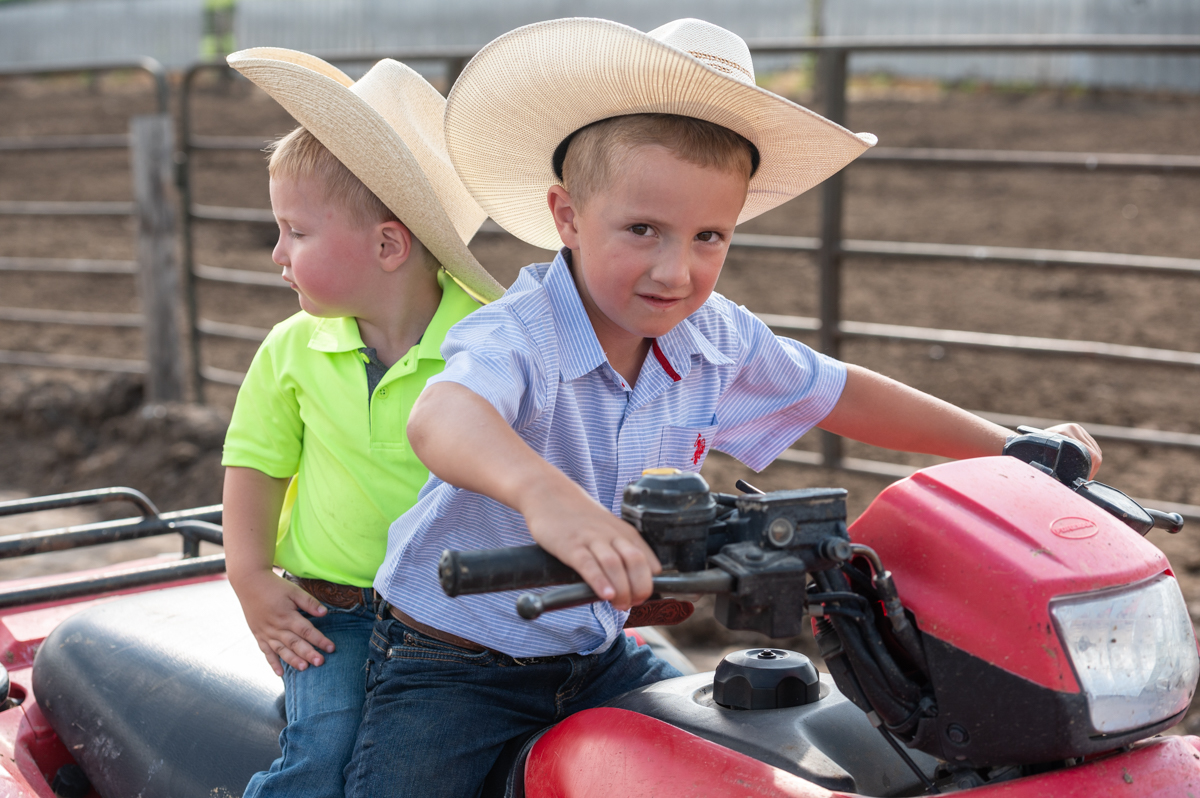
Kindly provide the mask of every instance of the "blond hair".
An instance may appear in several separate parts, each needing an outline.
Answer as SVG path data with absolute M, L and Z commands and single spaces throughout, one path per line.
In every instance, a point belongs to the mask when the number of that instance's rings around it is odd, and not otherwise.
M 611 185 L 624 168 L 631 153 L 641 146 L 661 146 L 683 161 L 702 167 L 743 174 L 748 182 L 757 166 L 758 154 L 753 144 L 739 134 L 720 125 L 692 117 L 655 113 L 618 116 L 596 122 L 577 131 L 565 143 L 565 153 L 555 167 L 573 201 L 581 206 L 595 192 Z
M 268 169 L 271 178 L 312 179 L 319 181 L 323 186 L 326 200 L 340 207 L 349 213 L 353 221 L 365 227 L 387 221 L 402 221 L 319 141 L 305 128 L 299 127 L 267 146 L 269 154 Z

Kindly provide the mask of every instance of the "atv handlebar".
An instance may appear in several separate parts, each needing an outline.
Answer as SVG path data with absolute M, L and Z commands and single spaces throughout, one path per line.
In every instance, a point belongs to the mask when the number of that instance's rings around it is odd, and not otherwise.
M 1184 524 L 1184 517 L 1178 513 L 1170 512 L 1165 512 L 1148 508 L 1144 508 L 1146 512 L 1153 520 L 1153 524 L 1154 528 L 1164 529 L 1171 534 L 1175 534 L 1181 531 Z
M 550 587 L 555 588 L 540 594 L 523 594 L 517 601 L 518 614 L 529 621 L 535 619 L 545 612 L 593 603 L 599 599 L 577 573 L 537 545 L 489 550 L 444 551 L 439 563 L 439 576 L 444 593 L 452 597 L 482 593 Z M 655 577 L 652 582 L 656 593 L 726 593 L 732 588 L 733 578 L 720 568 L 703 571 Z
M 527 620 L 534 620 L 545 612 L 593 603 L 599 599 L 588 585 L 581 583 L 557 587 L 540 594 L 527 593 L 520 596 L 516 604 L 518 615 Z M 709 569 L 704 571 L 655 577 L 653 583 L 654 593 L 728 593 L 733 589 L 734 578 L 722 569 Z
M 895 600 L 887 615 L 900 625 L 904 616 L 889 575 L 873 551 L 850 543 L 846 525 L 844 489 L 809 489 L 763 493 L 746 484 L 738 487 L 752 491 L 739 497 L 713 493 L 697 473 L 650 470 L 624 490 L 621 517 L 635 527 L 671 575 L 654 578 L 654 592 L 730 594 L 717 619 L 728 628 L 756 630 L 777 637 L 798 633 L 800 620 L 807 608 L 805 576 L 838 568 L 855 556 L 870 559 L 877 589 L 885 600 Z M 523 594 L 517 602 L 520 616 L 532 620 L 547 611 L 582 605 L 599 600 L 577 573 L 537 545 L 490 550 L 444 551 L 438 566 L 441 585 L 448 596 L 561 586 L 540 594 Z M 1111 486 L 1087 480 L 1091 463 L 1087 450 L 1074 439 L 1022 426 L 1003 451 L 1047 474 L 1144 535 L 1153 526 L 1177 533 L 1184 522 L 1178 514 L 1148 510 Z
M 451 597 L 483 593 L 526 589 L 576 583 L 584 581 L 577 573 L 537 545 L 486 550 L 444 551 L 439 562 L 439 578 L 444 592 Z

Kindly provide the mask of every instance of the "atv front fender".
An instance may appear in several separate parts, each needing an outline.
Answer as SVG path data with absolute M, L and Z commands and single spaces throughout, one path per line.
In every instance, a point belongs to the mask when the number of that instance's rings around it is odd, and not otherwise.
M 851 798 L 847 793 L 830 791 L 786 772 L 648 716 L 616 708 L 600 708 L 577 713 L 547 732 L 530 751 L 525 768 L 525 795 L 530 798 L 611 798 L 615 795 L 676 796 L 683 798 Z M 1165 798 L 1200 794 L 1200 737 L 1159 737 L 1135 745 L 1132 749 L 1062 770 L 954 793 L 963 798 Z

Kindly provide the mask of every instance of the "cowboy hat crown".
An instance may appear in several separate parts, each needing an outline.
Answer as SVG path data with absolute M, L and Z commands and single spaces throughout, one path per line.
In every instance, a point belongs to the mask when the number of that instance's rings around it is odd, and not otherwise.
M 450 94 L 446 108 L 446 141 L 450 157 L 468 191 L 496 222 L 524 241 L 550 250 L 562 246 L 545 198 L 550 186 L 561 183 L 554 170 L 554 154 L 565 139 L 588 124 L 616 116 L 646 113 L 674 114 L 695 117 L 729 128 L 751 142 L 759 152 L 760 165 L 752 177 L 739 224 L 783 203 L 834 174 L 876 142 L 871 133 L 857 135 L 795 103 L 756 86 L 750 53 L 743 39 L 722 28 L 697 19 L 679 19 L 647 33 L 604 19 L 570 18 L 532 24 L 504 34 L 484 47 L 469 63 Z

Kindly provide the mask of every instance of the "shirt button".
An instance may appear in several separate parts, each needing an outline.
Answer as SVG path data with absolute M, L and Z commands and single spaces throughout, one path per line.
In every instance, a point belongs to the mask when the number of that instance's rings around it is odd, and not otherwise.
M 386 398 L 388 391 L 387 387 L 382 387 L 378 389 L 377 394 L 380 398 Z

